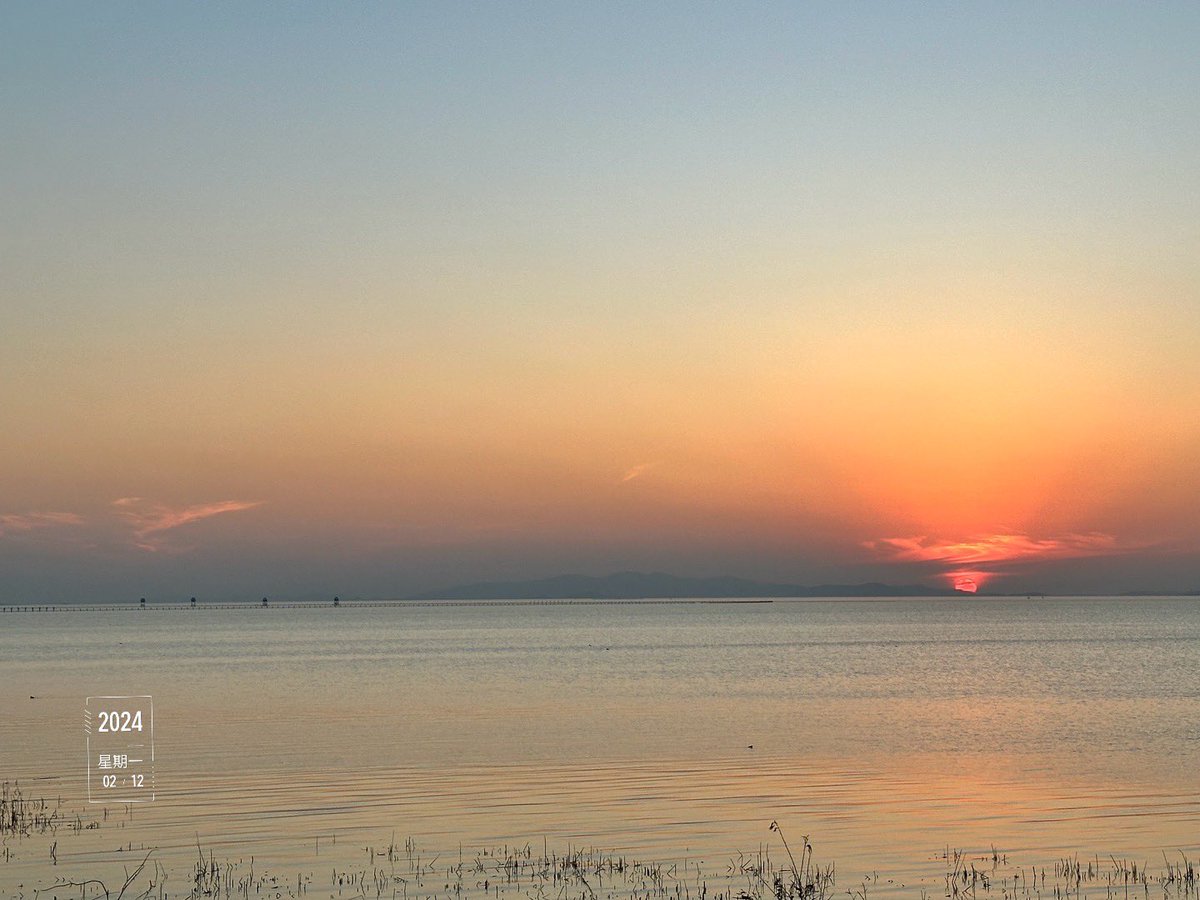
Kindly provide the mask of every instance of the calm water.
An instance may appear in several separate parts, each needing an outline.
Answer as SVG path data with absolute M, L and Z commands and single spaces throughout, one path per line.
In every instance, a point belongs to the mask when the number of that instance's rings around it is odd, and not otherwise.
M 504 842 L 588 845 L 721 867 L 733 853 L 771 842 L 770 821 L 811 838 L 819 861 L 837 862 L 840 882 L 878 871 L 881 886 L 937 886 L 944 847 L 996 848 L 1038 866 L 1065 853 L 1161 860 L 1161 851 L 1200 851 L 1200 601 L 1102 599 L 806 601 L 764 603 L 122 611 L 0 615 L 0 778 L 96 817 L 102 808 L 87 804 L 82 709 L 87 695 L 153 694 L 158 799 L 112 811 L 100 828 L 58 836 L 52 867 L 46 839 L 6 840 L 0 860 L 0 893 L 7 896 L 128 864 L 131 848 L 152 847 L 166 868 L 195 858 L 196 847 L 284 868 L 321 867 L 410 836 L 430 853 Z

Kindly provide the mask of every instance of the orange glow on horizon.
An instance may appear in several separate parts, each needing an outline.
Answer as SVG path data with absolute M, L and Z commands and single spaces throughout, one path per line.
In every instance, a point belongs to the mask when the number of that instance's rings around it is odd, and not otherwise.
M 956 571 L 948 573 L 944 576 L 951 584 L 954 590 L 964 593 L 974 594 L 992 577 L 992 573 L 977 571 Z
M 863 542 L 866 548 L 894 562 L 921 562 L 942 563 L 955 568 L 941 574 L 957 590 L 974 593 L 988 581 L 1002 574 L 994 570 L 1013 563 L 1116 555 L 1135 548 L 1119 541 L 1113 535 L 1097 532 L 1043 538 L 1017 533 L 982 535 L 959 541 L 934 540 L 924 536 L 886 538 Z M 972 569 L 960 568 L 969 565 Z

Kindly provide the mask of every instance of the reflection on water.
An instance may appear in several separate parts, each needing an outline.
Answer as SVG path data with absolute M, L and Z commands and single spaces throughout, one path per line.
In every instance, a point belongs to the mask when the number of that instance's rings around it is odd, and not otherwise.
M 197 848 L 296 868 L 358 857 L 364 848 L 412 837 L 431 852 L 533 840 L 724 864 L 733 853 L 769 843 L 772 819 L 811 841 L 847 878 L 874 871 L 908 886 L 939 887 L 946 848 L 999 849 L 1040 866 L 1065 854 L 1158 858 L 1160 850 L 1197 850 L 1200 818 L 1200 603 L 1180 600 L 974 600 L 746 604 L 154 611 L 5 614 L 0 622 L 0 778 L 98 817 L 86 803 L 80 711 L 88 695 L 150 693 L 155 699 L 158 800 L 135 808 L 114 808 L 98 828 L 59 838 L 53 866 L 45 842 L 6 840 L 0 882 L 7 892 L 128 863 L 135 847 L 155 847 L 156 859 L 192 862 Z

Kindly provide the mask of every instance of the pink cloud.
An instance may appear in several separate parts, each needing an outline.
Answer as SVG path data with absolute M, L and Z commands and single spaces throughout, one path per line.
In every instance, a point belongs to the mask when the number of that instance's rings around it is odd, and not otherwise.
M 0 536 L 12 533 L 21 533 L 41 529 L 65 526 L 77 526 L 82 525 L 84 521 L 82 517 L 75 513 L 46 511 L 21 514 L 0 514 Z
M 1114 555 L 1140 548 L 1134 545 L 1120 542 L 1114 535 L 1098 532 L 1087 532 L 1040 538 L 1020 533 L 1005 533 L 975 536 L 961 541 L 938 540 L 923 536 L 881 538 L 863 542 L 863 546 L 890 561 L 939 563 L 948 568 L 941 575 L 957 587 L 969 583 L 970 590 L 982 585 L 1010 563 L 1025 561 L 1083 558 Z
M 247 510 L 262 505 L 262 501 L 250 501 L 228 500 L 175 508 L 150 502 L 137 497 L 128 497 L 115 500 L 112 505 L 117 508 L 118 515 L 132 526 L 135 547 L 152 552 L 165 549 L 165 532 L 196 521 L 227 513 Z
M 626 483 L 638 478 L 659 464 L 658 462 L 647 462 L 635 465 L 625 472 L 625 473 L 619 481 L 619 483 Z
M 1121 546 L 1113 535 L 1097 532 L 1088 532 L 1049 538 L 1035 538 L 1025 534 L 997 534 L 973 537 L 962 541 L 939 541 L 924 536 L 885 538 L 863 543 L 867 548 L 897 561 L 931 561 L 959 565 L 1005 562 L 1022 559 L 1048 559 L 1077 558 L 1115 554 L 1131 548 Z

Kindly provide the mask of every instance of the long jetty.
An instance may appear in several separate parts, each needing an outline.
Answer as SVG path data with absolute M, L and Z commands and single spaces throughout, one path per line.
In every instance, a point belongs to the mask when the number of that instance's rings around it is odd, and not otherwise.
M 266 606 L 259 602 L 173 603 L 74 604 L 70 603 L 5 605 L 0 607 L 0 613 L 56 612 L 61 613 L 94 612 L 142 612 L 220 610 L 257 610 L 339 608 L 420 608 L 515 606 L 631 605 L 675 605 L 700 604 L 771 603 L 775 598 L 660 598 L 622 599 L 581 598 L 575 599 L 455 600 L 342 600 L 337 603 L 330 601 L 272 601 Z

